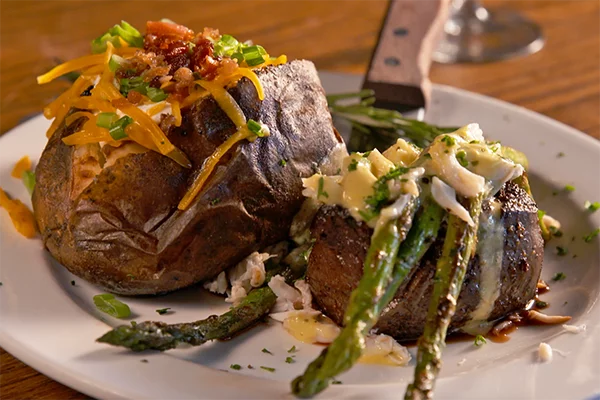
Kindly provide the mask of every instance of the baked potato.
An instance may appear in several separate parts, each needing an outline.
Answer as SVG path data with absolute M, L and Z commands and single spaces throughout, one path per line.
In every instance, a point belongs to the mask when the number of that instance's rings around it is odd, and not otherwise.
M 169 158 L 131 142 L 116 148 L 94 144 L 67 146 L 61 140 L 80 129 L 86 118 L 78 118 L 69 125 L 63 123 L 50 138 L 36 169 L 37 182 L 33 196 L 34 213 L 44 243 L 49 252 L 72 273 L 111 292 L 128 295 L 139 295 L 165 293 L 214 277 L 251 253 L 286 238 L 292 219 L 303 202 L 301 178 L 314 174 L 319 164 L 341 140 L 334 130 L 324 94 L 313 64 L 307 61 L 295 61 L 278 66 L 268 66 L 255 71 L 264 91 L 264 100 L 259 100 L 255 86 L 245 77 L 228 90 L 247 118 L 262 122 L 270 130 L 270 136 L 252 142 L 242 141 L 226 155 L 187 209 L 179 211 L 178 204 L 192 183 L 200 167 L 216 148 L 236 131 L 235 125 L 212 97 L 204 97 L 182 112 L 182 124 L 167 131 L 168 139 L 190 159 L 193 168 L 184 168 Z

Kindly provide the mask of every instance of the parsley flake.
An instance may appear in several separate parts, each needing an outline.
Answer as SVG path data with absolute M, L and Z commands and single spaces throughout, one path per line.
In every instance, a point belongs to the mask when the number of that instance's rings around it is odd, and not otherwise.
M 333 379 L 331 383 L 335 385 L 343 384 L 342 383 L 342 382 L 338 380 Z
M 322 196 L 326 198 L 330 198 L 329 197 L 328 193 L 323 190 L 324 188 L 324 178 L 322 175 L 319 180 L 318 186 L 317 199 Z
M 276 370 L 275 368 L 263 366 L 260 366 L 261 369 L 271 372 L 275 372 Z
M 159 315 L 163 315 L 168 313 L 171 308 L 169 307 L 166 308 L 158 309 L 156 311 Z
M 591 242 L 594 238 L 600 234 L 600 228 L 597 228 L 589 234 L 583 237 L 584 241 L 587 243 Z
M 565 185 L 564 190 L 568 192 L 571 192 L 575 191 L 575 187 L 572 185 Z
M 286 352 L 290 353 L 294 353 L 297 352 L 296 346 L 294 345 Z
M 478 347 L 479 347 L 487 343 L 486 339 L 481 335 L 477 335 L 474 340 L 474 345 Z
M 556 282 L 559 281 L 566 279 L 566 274 L 565 274 L 562 272 L 557 272 L 552 278 L 552 280 Z
M 562 256 L 564 256 L 568 254 L 568 249 L 564 247 L 558 246 L 556 246 L 557 254 L 557 255 Z
M 352 159 L 349 165 L 348 166 L 348 170 L 349 172 L 354 171 L 356 170 L 358 165 L 358 161 L 356 159 Z
M 230 367 L 230 369 L 236 370 L 240 370 L 243 368 L 238 364 L 231 364 Z
M 263 348 L 262 351 L 264 353 L 266 353 L 272 355 L 274 354 L 268 350 L 269 349 Z
M 466 152 L 461 150 L 456 155 L 456 157 L 461 166 L 466 167 L 467 167 L 469 163 L 468 162 L 466 158 Z
M 292 358 L 294 357 L 287 356 L 289 357 L 286 357 L 285 362 L 289 364 L 293 363 L 296 361 Z

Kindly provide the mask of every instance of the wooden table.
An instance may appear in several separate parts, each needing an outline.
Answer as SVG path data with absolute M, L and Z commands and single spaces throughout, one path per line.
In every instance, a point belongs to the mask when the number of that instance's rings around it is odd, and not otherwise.
M 154 1 L 138 2 L 42 1 L 4 0 L 0 2 L 1 28 L 0 76 L 1 118 L 0 132 L 4 133 L 29 116 L 39 113 L 47 102 L 65 88 L 65 81 L 37 87 L 34 77 L 48 69 L 58 60 L 66 60 L 88 53 L 89 41 L 123 18 L 135 26 L 143 27 L 146 20 L 167 17 L 197 30 L 206 24 L 243 39 L 252 39 L 266 47 L 273 54 L 286 53 L 290 59 L 304 58 L 313 60 L 319 69 L 364 74 L 386 5 L 385 1 L 291 1 L 187 2 L 179 3 Z M 432 81 L 447 84 L 502 99 L 538 112 L 574 127 L 596 138 L 600 138 L 600 3 L 596 0 L 540 1 L 539 0 L 486 2 L 491 7 L 505 7 L 520 11 L 543 26 L 547 41 L 543 50 L 532 56 L 482 65 L 434 65 L 431 72 Z M 0 396 L 4 399 L 42 398 L 51 399 L 79 399 L 87 397 L 38 373 L 0 349 Z

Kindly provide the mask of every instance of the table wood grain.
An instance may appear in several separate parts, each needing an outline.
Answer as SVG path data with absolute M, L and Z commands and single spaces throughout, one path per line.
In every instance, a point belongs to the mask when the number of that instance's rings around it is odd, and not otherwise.
M 146 20 L 166 17 L 196 29 L 210 25 L 245 40 L 250 38 L 266 47 L 273 54 L 286 53 L 291 59 L 304 58 L 313 60 L 319 69 L 364 74 L 386 6 L 386 1 L 197 1 L 177 2 L 155 1 L 46 1 L 1 0 L 0 5 L 0 111 L 0 133 L 6 132 L 27 118 L 41 112 L 44 105 L 66 87 L 66 82 L 57 81 L 43 86 L 36 86 L 35 77 L 49 69 L 59 60 L 66 60 L 88 53 L 89 41 L 123 18 L 135 26 L 143 27 Z M 432 65 L 431 80 L 495 97 L 530 109 L 572 126 L 596 138 L 600 137 L 600 3 L 596 0 L 530 1 L 485 1 L 491 8 L 509 8 L 520 12 L 542 25 L 547 41 L 543 50 L 533 55 L 496 63 L 465 65 Z M 0 349 L 0 397 L 4 399 L 82 399 L 87 397 L 38 373 Z

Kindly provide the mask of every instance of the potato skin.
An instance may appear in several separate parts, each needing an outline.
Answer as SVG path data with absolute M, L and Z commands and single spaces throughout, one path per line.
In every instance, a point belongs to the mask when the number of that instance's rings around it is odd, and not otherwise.
M 81 120 L 60 128 L 49 141 L 36 170 L 37 182 L 33 197 L 34 212 L 46 247 L 54 257 L 73 273 L 114 293 L 133 295 L 166 293 L 211 278 L 240 261 L 249 254 L 286 237 L 293 217 L 303 201 L 301 178 L 314 174 L 319 163 L 340 140 L 334 131 L 322 88 L 313 65 L 307 61 L 295 61 L 281 66 L 265 68 L 257 72 L 265 91 L 265 100 L 259 102 L 254 86 L 244 78 L 230 91 L 247 117 L 265 123 L 271 134 L 252 143 L 244 141 L 229 153 L 187 210 L 179 211 L 177 206 L 203 162 L 236 128 L 212 98 L 206 98 L 184 111 L 182 126 L 169 131 L 169 139 L 191 159 L 194 168 L 187 170 L 166 157 L 151 151 L 126 155 L 102 170 L 80 194 L 73 191 L 79 177 L 74 169 L 75 147 L 64 145 L 60 139 L 76 131 Z

